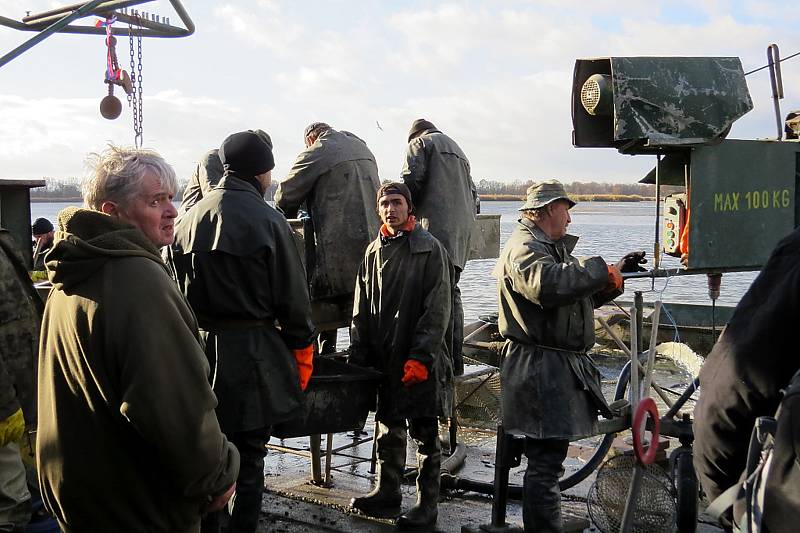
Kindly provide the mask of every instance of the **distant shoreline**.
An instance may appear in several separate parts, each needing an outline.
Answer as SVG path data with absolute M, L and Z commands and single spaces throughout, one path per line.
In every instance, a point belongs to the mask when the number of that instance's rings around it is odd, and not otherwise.
M 82 204 L 84 200 L 80 197 L 66 197 L 62 198 L 52 197 L 45 198 L 39 197 L 31 197 L 30 200 L 31 203 L 77 203 Z
M 653 201 L 656 198 L 637 195 L 596 194 L 573 194 L 569 196 L 577 201 L 592 202 L 630 202 Z M 525 195 L 500 194 L 480 194 L 480 201 L 525 201 Z

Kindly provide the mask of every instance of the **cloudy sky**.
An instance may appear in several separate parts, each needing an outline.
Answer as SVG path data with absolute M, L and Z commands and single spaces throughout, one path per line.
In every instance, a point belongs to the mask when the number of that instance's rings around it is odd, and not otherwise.
M 784 57 L 800 51 L 800 9 L 788 2 L 703 0 L 630 2 L 505 1 L 495 0 L 457 2 L 366 0 L 293 1 L 265 0 L 235 1 L 183 0 L 197 27 L 195 35 L 179 39 L 144 39 L 144 145 L 158 150 L 173 164 L 180 178 L 187 178 L 201 153 L 220 144 L 227 134 L 244 129 L 263 128 L 274 137 L 277 179 L 284 177 L 302 146 L 302 131 L 308 123 L 319 120 L 362 136 L 376 155 L 382 178 L 397 177 L 402 165 L 408 127 L 414 118 L 426 117 L 458 141 L 472 162 L 473 177 L 505 180 L 543 178 L 629 182 L 639 179 L 653 164 L 653 157 L 625 157 L 610 149 L 575 149 L 571 144 L 570 92 L 575 58 L 636 55 L 739 56 L 746 72 L 766 64 L 766 46 L 777 42 Z M 0 176 L 22 178 L 81 176 L 85 155 L 109 143 L 132 144 L 132 120 L 127 105 L 117 121 L 107 121 L 99 115 L 98 104 L 104 94 L 105 49 L 102 36 L 55 35 L 0 69 Z M 755 109 L 734 125 L 732 138 L 756 138 L 774 135 L 774 117 L 767 69 L 747 77 Z M 783 63 L 784 110 L 800 108 L 800 57 Z M 39 12 L 74 0 L 0 0 L 0 15 L 20 19 L 26 10 Z M 0 27 L 0 53 L 4 54 L 34 34 Z M 158 0 L 139 7 L 181 24 L 167 0 Z M 127 38 L 120 38 L 118 50 L 124 69 L 129 63 Z

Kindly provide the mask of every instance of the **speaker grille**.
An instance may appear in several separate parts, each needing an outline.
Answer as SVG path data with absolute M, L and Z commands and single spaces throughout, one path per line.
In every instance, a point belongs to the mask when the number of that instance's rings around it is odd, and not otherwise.
M 581 103 L 586 111 L 590 114 L 594 115 L 601 98 L 601 90 L 598 81 L 594 76 L 587 79 L 583 85 L 580 92 Z

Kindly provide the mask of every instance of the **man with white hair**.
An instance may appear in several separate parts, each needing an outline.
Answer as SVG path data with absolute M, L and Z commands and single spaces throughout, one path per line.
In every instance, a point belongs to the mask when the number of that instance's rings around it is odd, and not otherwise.
M 82 187 L 86 209 L 70 207 L 60 213 L 54 246 L 45 263 L 53 288 L 45 308 L 40 349 L 37 457 L 43 500 L 64 531 L 199 531 L 201 512 L 220 509 L 232 495 L 239 466 L 239 454 L 221 432 L 214 410 L 217 402 L 208 381 L 209 367 L 199 340 L 196 319 L 168 273 L 157 249 L 172 242 L 176 210 L 171 201 L 177 186 L 173 169 L 154 151 L 111 147 L 92 158 L 93 173 Z

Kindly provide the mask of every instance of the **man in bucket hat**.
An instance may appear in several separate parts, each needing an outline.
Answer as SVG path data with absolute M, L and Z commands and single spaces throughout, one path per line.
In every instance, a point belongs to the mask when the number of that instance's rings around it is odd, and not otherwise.
M 527 200 L 520 210 L 521 217 L 506 245 L 493 273 L 498 280 L 499 294 L 499 330 L 506 340 L 503 350 L 504 360 L 501 372 L 503 383 L 503 424 L 508 434 L 524 436 L 527 467 L 524 479 L 523 516 L 525 531 L 557 532 L 562 530 L 559 483 L 570 440 L 597 433 L 597 413 L 610 418 L 611 412 L 601 392 L 599 372 L 588 353 L 594 343 L 593 309 L 621 294 L 623 286 L 621 272 L 643 270 L 644 252 L 635 252 L 627 255 L 615 265 L 608 265 L 600 256 L 577 258 L 571 255 L 578 238 L 566 233 L 571 220 L 569 211 L 575 204 L 559 181 L 550 180 L 535 183 L 528 189 Z

